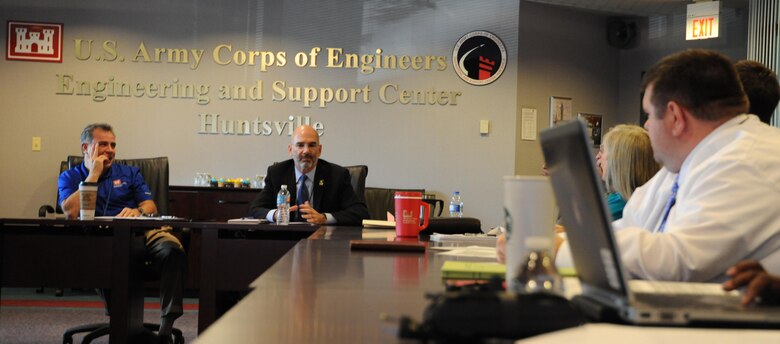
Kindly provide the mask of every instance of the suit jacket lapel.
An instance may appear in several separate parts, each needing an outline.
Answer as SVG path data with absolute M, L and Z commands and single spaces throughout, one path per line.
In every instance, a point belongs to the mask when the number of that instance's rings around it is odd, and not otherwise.
M 315 209 L 319 212 L 322 212 L 322 198 L 324 194 L 325 186 L 327 183 L 326 176 L 329 176 L 329 171 L 326 164 L 325 164 L 320 161 L 317 166 L 317 169 L 315 173 L 315 177 L 313 181 L 313 193 Z
M 297 204 L 297 183 L 294 163 L 293 163 L 287 173 L 287 187 L 290 192 L 291 196 L 290 203 L 291 206 Z

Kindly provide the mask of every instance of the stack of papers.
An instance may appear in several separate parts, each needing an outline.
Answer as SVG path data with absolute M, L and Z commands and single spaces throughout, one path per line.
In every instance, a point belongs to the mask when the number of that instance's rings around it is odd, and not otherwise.
M 449 243 L 454 243 L 471 245 L 484 246 L 490 246 L 494 247 L 496 243 L 497 237 L 484 234 L 445 234 L 435 233 L 430 236 L 430 240 L 434 242 Z

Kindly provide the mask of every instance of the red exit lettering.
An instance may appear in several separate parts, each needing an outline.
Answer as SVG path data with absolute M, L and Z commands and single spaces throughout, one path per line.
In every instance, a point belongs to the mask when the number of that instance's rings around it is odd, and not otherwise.
M 712 34 L 714 18 L 710 16 L 709 18 L 693 19 L 692 32 L 693 37 L 704 37 L 711 36 Z

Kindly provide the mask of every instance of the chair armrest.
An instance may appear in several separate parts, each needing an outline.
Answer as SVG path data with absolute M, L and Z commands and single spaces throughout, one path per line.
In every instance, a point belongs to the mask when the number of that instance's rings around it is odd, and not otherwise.
M 43 205 L 39 208 L 38 213 L 38 217 L 45 218 L 49 213 L 53 213 L 56 211 L 55 210 L 52 206 L 48 205 Z

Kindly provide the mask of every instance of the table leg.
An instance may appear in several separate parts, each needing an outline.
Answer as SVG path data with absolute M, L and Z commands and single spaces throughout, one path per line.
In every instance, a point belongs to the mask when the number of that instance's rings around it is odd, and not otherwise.
M 134 231 L 131 227 L 114 227 L 112 262 L 112 283 L 110 325 L 110 333 L 109 337 L 110 343 L 128 343 L 140 340 L 135 338 L 142 338 L 143 326 L 143 277 L 142 272 L 145 256 L 145 239 L 142 231 Z

